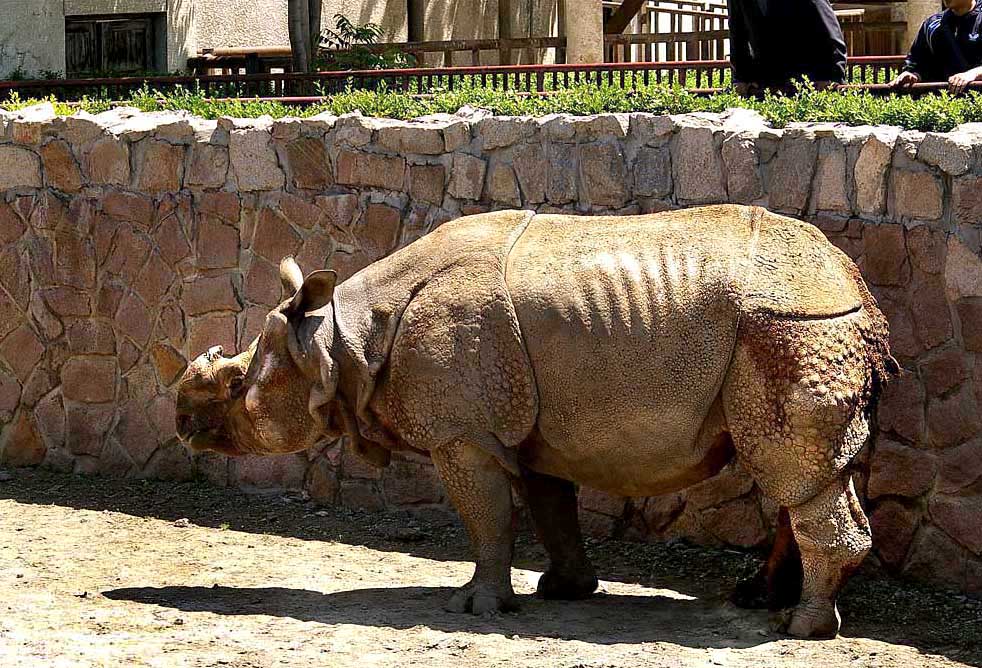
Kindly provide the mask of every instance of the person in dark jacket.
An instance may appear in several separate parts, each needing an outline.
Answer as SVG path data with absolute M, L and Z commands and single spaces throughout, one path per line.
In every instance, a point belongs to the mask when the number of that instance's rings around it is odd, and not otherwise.
M 793 82 L 806 77 L 819 88 L 843 82 L 845 77 L 846 47 L 841 28 L 828 0 L 728 0 L 731 62 L 734 85 L 740 94 L 754 94 L 766 89 L 793 93 Z
M 982 39 L 979 32 L 982 27 L 982 3 L 975 0 L 944 0 L 945 10 L 929 17 L 921 25 L 901 73 L 891 84 L 902 89 L 918 82 L 948 81 L 951 94 L 961 94 L 970 83 L 982 79 Z

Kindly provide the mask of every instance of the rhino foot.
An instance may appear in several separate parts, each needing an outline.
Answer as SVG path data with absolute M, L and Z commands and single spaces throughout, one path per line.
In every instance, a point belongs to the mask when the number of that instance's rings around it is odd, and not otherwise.
M 506 593 L 497 592 L 485 585 L 470 583 L 456 590 L 444 608 L 447 612 L 458 613 L 470 613 L 476 615 L 484 615 L 515 611 L 518 607 L 514 594 L 510 592 Z
M 841 618 L 835 605 L 824 601 L 811 601 L 781 612 L 777 617 L 775 627 L 777 632 L 800 638 L 817 639 L 829 639 L 837 637 L 841 624 Z
M 537 594 L 545 599 L 574 600 L 585 598 L 593 594 L 596 590 L 599 584 L 596 576 L 592 571 L 588 572 L 562 572 L 550 569 L 540 577 L 537 586 Z

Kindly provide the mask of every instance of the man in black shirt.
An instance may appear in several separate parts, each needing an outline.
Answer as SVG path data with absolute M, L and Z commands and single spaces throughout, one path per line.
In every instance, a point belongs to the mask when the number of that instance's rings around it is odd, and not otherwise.
M 948 81 L 951 94 L 961 94 L 969 84 L 982 78 L 982 39 L 979 34 L 982 23 L 982 3 L 971 0 L 944 0 L 945 10 L 926 19 L 919 30 L 905 63 L 903 71 L 891 84 L 901 88 L 923 81 Z
M 841 28 L 828 0 L 728 0 L 731 61 L 734 85 L 741 94 L 755 93 L 765 89 L 789 92 L 793 90 L 793 82 L 806 77 L 819 88 L 841 82 L 845 79 L 846 47 Z

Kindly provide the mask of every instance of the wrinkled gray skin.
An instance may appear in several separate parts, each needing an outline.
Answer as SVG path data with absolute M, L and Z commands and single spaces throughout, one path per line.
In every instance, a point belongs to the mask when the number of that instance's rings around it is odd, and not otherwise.
M 303 279 L 292 258 L 281 264 L 281 278 L 290 299 L 270 312 L 262 334 L 245 353 L 228 359 L 215 348 L 192 362 L 178 389 L 178 432 L 190 447 L 233 455 L 294 452 L 346 433 L 367 460 L 384 467 L 394 449 L 429 454 L 469 532 L 476 559 L 475 575 L 449 600 L 449 610 L 479 614 L 511 608 L 512 486 L 524 494 L 551 563 L 538 585 L 540 595 L 576 599 L 593 593 L 598 581 L 582 547 L 574 484 L 584 484 L 622 496 L 647 496 L 676 490 L 711 477 L 735 457 L 782 511 L 775 551 L 758 577 L 741 585 L 736 598 L 745 605 L 792 606 L 786 615 L 786 630 L 797 636 L 835 636 L 840 624 L 834 601 L 848 573 L 858 565 L 870 547 L 870 532 L 848 474 L 848 465 L 869 436 L 871 413 L 880 383 L 892 370 L 885 322 L 852 262 L 810 225 L 748 207 L 716 206 L 635 217 L 586 218 L 507 211 L 460 218 L 337 285 L 333 271 L 318 271 Z

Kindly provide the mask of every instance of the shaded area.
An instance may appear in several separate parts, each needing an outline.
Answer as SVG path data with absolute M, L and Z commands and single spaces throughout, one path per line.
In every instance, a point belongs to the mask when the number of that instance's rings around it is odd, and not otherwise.
M 745 648 L 772 641 L 778 637 L 762 631 L 767 628 L 767 614 L 751 613 L 710 601 L 667 597 L 599 594 L 587 600 L 571 602 L 544 601 L 531 596 L 520 596 L 519 612 L 486 617 L 446 613 L 441 608 L 452 593 L 451 587 L 427 587 L 366 588 L 326 594 L 305 589 L 171 586 L 115 589 L 102 592 L 109 599 L 156 605 L 188 612 L 209 612 L 221 615 L 269 615 L 325 624 L 353 624 L 405 629 L 420 625 L 446 632 L 494 633 L 525 638 L 548 637 L 602 644 L 665 642 L 701 648 Z M 638 619 L 639 623 L 626 626 L 597 625 L 597 619 L 619 619 L 623 616 Z M 719 629 L 716 641 L 705 642 L 706 629 Z
M 355 590 L 330 594 L 305 590 L 173 587 L 110 590 L 105 596 L 177 608 L 209 610 L 219 614 L 268 614 L 333 623 L 375 624 L 400 628 L 423 624 L 450 631 L 462 629 L 511 634 L 536 633 L 521 628 L 531 611 L 548 611 L 573 638 L 574 631 L 589 639 L 592 632 L 585 619 L 605 618 L 615 606 L 639 624 L 617 631 L 618 642 L 627 643 L 662 639 L 684 644 L 684 629 L 699 623 L 719 630 L 722 646 L 742 646 L 733 625 L 755 624 L 754 629 L 768 628 L 767 614 L 743 611 L 724 605 L 736 579 L 755 570 L 760 560 L 753 554 L 693 546 L 682 542 L 654 544 L 588 540 L 587 549 L 603 580 L 672 589 L 700 600 L 690 601 L 663 598 L 602 595 L 583 602 L 549 602 L 523 597 L 523 612 L 489 621 L 442 613 L 441 607 L 450 594 L 450 589 L 417 587 Z M 59 506 L 173 520 L 186 518 L 196 525 L 360 546 L 435 560 L 469 561 L 466 537 L 453 514 L 442 508 L 370 513 L 335 507 L 320 507 L 294 496 L 254 496 L 197 483 L 175 483 L 76 477 L 44 471 L 21 469 L 0 485 L 0 497 L 21 503 Z M 852 579 L 840 599 L 844 636 L 881 640 L 982 667 L 982 601 L 863 571 Z M 541 571 L 546 567 L 546 556 L 526 527 L 517 541 L 515 567 Z M 660 620 L 677 619 L 662 630 Z

